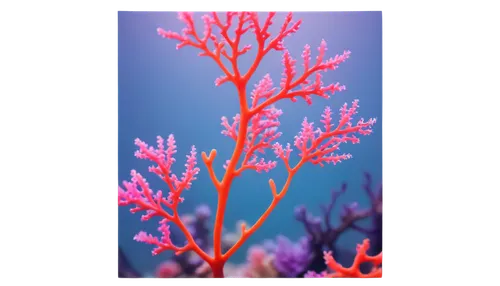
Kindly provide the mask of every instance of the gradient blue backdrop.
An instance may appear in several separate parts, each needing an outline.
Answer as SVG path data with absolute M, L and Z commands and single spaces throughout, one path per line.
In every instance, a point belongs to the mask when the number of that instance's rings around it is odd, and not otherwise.
M 216 88 L 213 81 L 223 73 L 211 59 L 197 56 L 198 50 L 189 47 L 175 50 L 176 42 L 158 37 L 156 28 L 161 27 L 167 30 L 179 31 L 184 27 L 173 12 L 119 12 L 119 182 L 129 179 L 130 170 L 135 169 L 145 175 L 154 189 L 165 189 L 165 185 L 154 175 L 148 173 L 149 162 L 134 158 L 134 139 L 139 138 L 151 144 L 155 143 L 157 134 L 165 138 L 171 133 L 175 135 L 178 147 L 177 162 L 174 169 L 180 175 L 184 167 L 184 158 L 194 144 L 199 152 L 217 149 L 216 172 L 220 178 L 223 173 L 222 165 L 232 154 L 234 142 L 221 134 L 220 117 L 225 116 L 231 118 L 239 110 L 235 89 L 230 83 Z M 360 99 L 359 117 L 376 117 L 378 121 L 371 136 L 361 138 L 361 144 L 341 146 L 342 151 L 352 153 L 354 158 L 334 166 L 329 164 L 323 168 L 309 164 L 303 167 L 294 179 L 288 193 L 263 225 L 232 258 L 232 262 L 243 262 L 249 245 L 283 234 L 294 240 L 305 234 L 303 226 L 294 220 L 293 210 L 296 205 L 303 204 L 316 215 L 321 214 L 318 205 L 329 200 L 331 189 L 339 187 L 342 182 L 348 182 L 348 191 L 338 203 L 357 201 L 364 207 L 369 203 L 361 188 L 363 171 L 373 174 L 374 182 L 382 182 L 382 12 L 319 12 L 315 13 L 295 13 L 294 18 L 303 20 L 300 30 L 291 37 L 286 38 L 285 44 L 294 58 L 298 59 L 298 71 L 301 72 L 301 53 L 305 44 L 311 45 L 314 59 L 320 42 L 324 38 L 328 44 L 328 58 L 349 48 L 353 56 L 337 70 L 323 75 L 324 83 L 339 82 L 346 85 L 347 89 L 327 100 L 315 97 L 311 107 L 301 100 L 295 103 L 284 101 L 277 104 L 285 113 L 280 119 L 281 143 L 293 142 L 293 137 L 299 131 L 301 122 L 305 116 L 318 124 L 324 107 L 329 104 L 335 112 L 345 102 Z M 270 204 L 271 196 L 267 180 L 272 177 L 280 187 L 287 176 L 279 160 L 278 168 L 269 173 L 259 174 L 249 171 L 235 181 L 229 197 L 224 226 L 233 231 L 237 221 L 243 219 L 252 224 Z M 168 258 L 169 254 L 151 257 L 152 246 L 133 241 L 133 236 L 140 230 L 156 233 L 157 222 L 140 223 L 140 215 L 132 215 L 125 206 L 119 209 L 119 242 L 135 268 L 144 273 L 151 273 L 158 263 Z M 191 190 L 185 192 L 185 200 L 180 209 L 180 213 L 190 213 L 199 203 L 207 203 L 214 211 L 216 204 L 216 193 L 199 155 L 200 173 Z M 269 73 L 278 86 L 282 70 L 281 53 L 273 51 L 265 58 L 252 79 L 248 92 L 265 73 Z M 352 231 L 341 238 L 340 245 L 353 249 L 363 237 Z M 255 54 L 250 52 L 241 58 L 239 63 L 245 71 L 252 62 Z M 286 15 L 279 12 L 270 31 L 275 35 Z M 256 44 L 250 33 L 244 39 L 244 43 Z M 197 13 L 197 27 L 201 34 L 203 25 Z M 274 158 L 270 151 L 267 158 Z M 260 14 L 262 21 L 266 15 Z

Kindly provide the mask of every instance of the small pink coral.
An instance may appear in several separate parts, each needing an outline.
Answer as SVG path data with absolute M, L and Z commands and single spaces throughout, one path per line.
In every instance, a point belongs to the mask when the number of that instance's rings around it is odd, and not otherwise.
M 156 277 L 159 278 L 172 278 L 177 277 L 181 274 L 182 270 L 182 269 L 179 264 L 176 263 L 171 261 L 167 261 L 159 265 L 156 270 Z
M 274 257 L 269 253 L 261 246 L 256 245 L 249 248 L 247 255 L 247 264 L 244 268 L 243 275 L 245 277 L 256 278 L 263 277 L 261 278 L 277 277 L 278 273 L 273 265 L 273 261 Z

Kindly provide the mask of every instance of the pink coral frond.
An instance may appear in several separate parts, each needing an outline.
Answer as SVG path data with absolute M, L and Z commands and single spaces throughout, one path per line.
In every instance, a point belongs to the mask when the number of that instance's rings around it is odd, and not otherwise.
M 300 154 L 301 156 L 306 153 L 308 149 L 308 144 L 310 140 L 312 144 L 315 138 L 315 137 L 313 125 L 313 122 L 308 122 L 307 117 L 305 117 L 302 123 L 302 128 L 300 132 L 299 132 L 297 136 L 295 136 L 294 144 L 296 148 L 302 152 Z
M 270 48 L 280 51 L 284 49 L 283 41 L 285 37 L 297 32 L 300 27 L 302 21 L 300 20 L 292 24 L 292 21 L 293 13 L 289 12 L 284 22 L 278 35 L 273 39 L 269 45 L 269 49 Z M 287 27 L 291 24 L 291 28 Z
M 332 125 L 332 121 L 331 114 L 332 116 L 331 108 L 328 106 L 327 106 L 324 111 L 322 115 L 322 119 L 323 118 L 321 121 L 324 125 L 325 132 L 329 132 L 331 129 Z
M 308 162 L 322 166 L 329 163 L 336 164 L 345 160 L 352 158 L 352 154 L 339 154 L 335 152 L 339 150 L 340 143 L 351 143 L 356 144 L 360 142 L 359 138 L 354 135 L 358 134 L 363 135 L 368 135 L 372 133 L 372 126 L 375 124 L 376 120 L 372 118 L 367 121 L 360 119 L 355 126 L 352 123 L 353 117 L 357 112 L 359 106 L 358 100 L 354 100 L 351 107 L 348 107 L 346 103 L 340 110 L 340 116 L 339 123 L 336 128 L 333 128 L 332 119 L 332 112 L 330 107 L 326 107 L 322 115 L 323 129 L 318 128 L 314 131 L 314 123 L 308 121 L 306 117 L 302 123 L 302 129 L 295 138 L 294 145 L 300 152 L 299 154 L 304 162 Z M 273 146 L 275 154 L 287 163 L 291 149 L 284 150 L 282 144 L 276 143 Z
M 327 48 L 326 42 L 323 39 L 318 49 L 318 54 L 316 58 L 316 62 L 312 65 L 311 60 L 311 47 L 306 44 L 301 56 L 303 61 L 304 70 L 302 74 L 298 75 L 296 68 L 296 60 L 291 57 L 289 50 L 284 50 L 282 59 L 282 63 L 284 68 L 280 82 L 281 90 L 274 95 L 269 97 L 263 102 L 256 106 L 252 106 L 251 113 L 257 113 L 268 106 L 282 99 L 288 98 L 294 102 L 299 98 L 304 99 L 308 105 L 312 104 L 312 94 L 327 99 L 331 96 L 346 89 L 346 87 L 337 82 L 325 86 L 322 80 L 322 73 L 330 70 L 334 70 L 338 68 L 339 64 L 347 60 L 352 52 L 345 50 L 342 55 L 338 55 L 325 61 L 324 59 Z M 308 79 L 314 75 L 314 80 Z
M 265 149 L 271 148 L 274 141 L 281 136 L 281 132 L 276 131 L 280 124 L 279 117 L 283 114 L 282 110 L 278 109 L 272 106 L 257 114 L 251 119 L 248 133 L 245 142 L 244 152 L 246 152 L 246 155 L 242 164 L 242 167 L 255 169 L 259 172 L 264 171 L 268 172 L 272 168 L 276 167 L 276 162 L 272 161 L 265 162 L 263 158 L 258 161 L 252 161 L 257 159 L 256 151 L 263 154 Z
M 187 170 L 183 173 L 183 177 L 181 178 L 180 183 L 177 187 L 179 189 L 190 189 L 191 185 L 192 185 L 192 181 L 196 180 L 195 176 L 199 173 L 200 169 L 195 165 L 197 165 L 196 154 L 197 154 L 195 146 L 192 146 L 190 153 L 190 155 L 187 155 L 187 161 L 185 165 L 186 169 Z
M 130 209 L 131 213 L 136 213 L 140 211 L 146 212 L 141 217 L 141 221 L 147 221 L 156 216 L 160 216 L 164 218 L 159 222 L 159 230 L 162 235 L 160 239 L 157 237 L 142 231 L 135 236 L 134 240 L 157 246 L 152 252 L 154 256 L 166 250 L 173 250 L 177 252 L 181 252 L 187 250 L 190 246 L 189 244 L 181 248 L 177 247 L 171 243 L 169 227 L 167 223 L 172 220 L 177 223 L 175 216 L 170 214 L 163 209 L 162 204 L 172 209 L 176 208 L 178 203 L 184 201 L 180 196 L 182 188 L 187 188 L 197 172 L 195 155 L 197 155 L 193 146 L 191 153 L 188 157 L 188 162 L 186 165 L 187 170 L 183 178 L 179 183 L 187 185 L 185 187 L 179 186 L 179 189 L 169 192 L 168 198 L 163 197 L 163 193 L 160 189 L 155 195 L 151 189 L 147 181 L 138 173 L 134 170 L 131 171 L 131 178 L 130 182 L 124 181 L 123 184 L 124 188 L 118 187 L 119 206 L 125 206 L 130 205 L 135 206 Z M 163 150 L 163 140 L 158 139 L 158 152 Z M 171 150 L 175 144 L 172 137 L 167 144 Z M 142 143 L 139 145 L 146 147 Z M 151 151 L 148 147 L 146 150 Z
M 166 182 L 170 189 L 167 199 L 163 196 L 163 192 L 159 190 L 154 194 L 145 178 L 134 170 L 131 171 L 131 181 L 123 181 L 123 188 L 118 186 L 118 202 L 120 206 L 132 205 L 130 212 L 135 213 L 142 211 L 145 213 L 141 216 L 141 221 L 146 221 L 156 216 L 160 216 L 164 218 L 160 224 L 159 230 L 163 233 L 162 239 L 158 240 L 151 236 L 141 232 L 136 237 L 137 240 L 156 245 L 159 247 L 154 250 L 154 255 L 166 249 L 179 250 L 171 245 L 167 220 L 174 220 L 174 216 L 164 210 L 163 205 L 169 208 L 175 213 L 177 205 L 185 200 L 181 197 L 182 191 L 190 188 L 200 170 L 197 166 L 196 154 L 197 155 L 195 146 L 192 146 L 185 165 L 186 168 L 180 179 L 171 172 L 171 167 L 175 160 L 174 155 L 177 151 L 176 143 L 173 135 L 169 135 L 166 146 L 163 137 L 157 136 L 157 148 L 148 145 L 139 139 L 135 139 L 135 144 L 140 148 L 135 152 L 135 156 L 140 159 L 147 159 L 157 164 L 156 166 L 152 166 L 148 169 L 156 174 Z
M 304 70 L 308 70 L 310 65 L 311 55 L 311 53 L 310 46 L 306 44 L 303 51 L 302 55 Z
M 134 236 L 134 240 L 148 244 L 156 245 L 152 252 L 153 255 L 157 255 L 166 250 L 179 250 L 179 248 L 173 245 L 170 236 L 170 232 L 168 223 L 168 219 L 164 219 L 159 222 L 158 232 L 159 230 L 162 235 L 160 239 L 157 237 L 147 233 L 143 231 L 139 232 L 138 234 Z
M 227 76 L 221 76 L 217 78 L 216 77 L 215 84 L 217 86 L 219 86 L 229 81 L 229 77 Z
M 144 221 L 148 220 L 153 217 L 159 215 L 160 213 L 165 214 L 164 210 L 162 208 L 162 204 L 171 207 L 171 204 L 164 198 L 161 190 L 158 190 L 155 195 L 142 175 L 133 170 L 131 172 L 131 182 L 125 181 L 124 180 L 123 185 L 125 189 L 118 187 L 119 193 L 119 205 L 123 206 L 132 205 L 136 205 L 129 210 L 133 213 L 144 211 L 147 213 L 140 218 Z
M 287 145 L 285 149 L 283 149 L 283 147 L 280 143 L 276 142 L 277 143 L 273 144 L 273 149 L 276 156 L 287 162 L 293 149 L 290 148 L 290 143 L 287 143 Z
M 271 78 L 269 74 L 266 74 L 262 80 L 257 84 L 256 84 L 254 89 L 251 94 L 252 103 L 252 107 L 256 107 L 260 100 L 263 99 L 267 99 L 274 95 L 276 88 L 273 88 L 273 83 Z
M 284 67 L 284 70 L 282 74 L 283 76 L 281 80 L 280 85 L 282 89 L 288 89 L 293 79 L 296 74 L 296 70 L 295 63 L 296 65 L 296 60 L 292 58 L 288 50 L 285 50 L 283 54 L 282 62 Z
M 236 141 L 238 132 L 238 128 L 240 120 L 240 116 L 241 115 L 237 114 L 233 117 L 233 122 L 230 126 L 227 117 L 223 116 L 221 119 L 221 124 L 225 129 L 221 131 L 221 135 L 222 134 L 231 138 Z
M 184 22 L 185 26 L 180 33 L 165 30 L 161 28 L 157 29 L 158 34 L 164 38 L 175 40 L 179 42 L 175 48 L 179 49 L 189 45 L 202 51 L 198 55 L 212 58 L 224 72 L 224 75 L 216 79 L 215 84 L 218 86 L 229 81 L 236 82 L 239 76 L 239 71 L 234 68 L 237 64 L 237 58 L 247 53 L 252 48 L 249 44 L 239 47 L 242 36 L 250 30 L 254 32 L 258 45 L 258 54 L 262 57 L 271 50 L 281 51 L 285 48 L 283 42 L 286 37 L 298 31 L 302 20 L 292 21 L 292 12 L 288 14 L 277 35 L 269 41 L 266 47 L 266 41 L 272 37 L 268 29 L 273 23 L 273 18 L 277 12 L 269 12 L 263 24 L 259 23 L 258 12 L 226 12 L 225 22 L 219 17 L 218 13 L 214 12 L 201 16 L 204 26 L 202 35 L 198 34 L 195 28 L 192 12 L 179 12 L 178 19 Z M 233 73 L 225 66 L 221 60 L 221 55 L 229 60 L 233 68 Z M 255 70 L 257 66 L 256 64 L 250 68 L 248 72 L 244 77 L 248 79 Z M 235 36 L 231 38 L 229 35 L 229 30 L 233 25 L 236 21 L 234 32 Z M 217 28 L 221 37 L 219 39 L 214 33 L 214 28 Z M 232 52 L 230 55 L 226 49 L 226 43 Z M 208 47 L 209 42 L 213 44 L 214 50 Z
M 253 169 L 259 172 L 263 171 L 267 172 L 276 167 L 277 163 L 274 161 L 270 160 L 266 162 L 263 158 L 259 158 L 256 153 L 264 154 L 266 149 L 273 148 L 273 142 L 281 136 L 281 132 L 278 132 L 277 129 L 280 125 L 279 118 L 283 113 L 281 109 L 277 109 L 275 106 L 270 106 L 252 117 L 250 120 L 245 139 L 243 151 L 246 154 L 240 168 L 236 172 L 237 174 L 246 169 Z M 266 92 L 270 92 L 268 87 L 272 86 L 265 77 L 264 79 L 254 91 L 253 101 L 254 100 Z M 232 124 L 231 127 L 225 119 L 222 124 L 227 129 L 223 131 L 224 135 L 229 136 L 236 140 L 236 131 Z M 227 161 L 223 168 L 227 168 L 229 164 Z
M 321 80 L 322 76 L 321 72 L 324 72 L 328 70 L 335 70 L 339 64 L 349 59 L 350 51 L 346 51 L 341 55 L 337 55 L 334 59 L 332 58 L 326 61 L 323 61 L 324 56 L 327 49 L 326 43 L 323 39 L 318 49 L 319 53 L 316 58 L 316 62 L 314 66 L 310 67 L 311 53 L 309 44 L 305 46 L 302 55 L 304 69 L 304 73 L 296 81 L 292 81 L 296 75 L 295 66 L 295 61 L 291 59 L 288 51 L 285 51 L 283 61 L 285 69 L 281 83 L 282 91 L 279 93 L 285 98 L 289 98 L 293 101 L 296 101 L 295 97 L 302 97 L 309 105 L 312 104 L 311 95 L 316 95 L 323 98 L 329 98 L 329 96 L 346 89 L 344 86 L 339 83 L 332 84 L 325 86 Z M 315 80 L 311 84 L 308 78 L 313 74 L 315 75 Z M 295 89 L 293 88 L 300 86 L 300 89 Z
M 171 172 L 171 168 L 176 159 L 173 157 L 177 152 L 177 148 L 174 136 L 170 134 L 167 140 L 167 149 L 165 149 L 163 137 L 157 136 L 157 148 L 148 145 L 139 139 L 135 139 L 135 144 L 140 148 L 135 152 L 135 156 L 140 159 L 147 159 L 157 164 L 156 166 L 150 166 L 149 171 L 156 174 L 167 183 L 171 192 L 178 193 L 180 194 L 184 189 L 189 189 L 196 178 L 196 175 L 199 173 L 200 169 L 196 167 L 196 150 L 195 146 L 192 146 L 190 155 L 187 155 L 187 163 L 185 164 L 186 170 L 182 175 L 181 179 Z M 141 176 L 138 180 L 142 180 Z
M 144 142 L 137 138 L 134 143 L 140 148 L 135 152 L 135 156 L 140 159 L 146 159 L 151 161 L 157 164 L 157 166 L 150 166 L 149 171 L 154 173 L 164 180 L 170 182 L 171 167 L 175 161 L 173 155 L 177 152 L 175 142 L 174 136 L 170 134 L 167 140 L 167 150 L 164 149 L 164 140 L 161 136 L 157 136 L 157 148 L 148 145 Z
M 259 173 L 263 172 L 268 172 L 272 169 L 276 167 L 277 163 L 276 161 L 272 161 L 270 160 L 266 162 L 264 158 L 261 158 L 258 162 L 256 154 L 254 155 L 251 160 L 247 161 L 245 165 L 248 168 L 254 169 Z
M 281 84 L 282 89 L 286 90 L 282 97 L 294 100 L 296 96 L 303 97 L 309 104 L 311 100 L 310 95 L 316 94 L 322 97 L 328 97 L 327 93 L 333 94 L 346 88 L 337 83 L 326 86 L 315 84 L 311 86 L 303 87 L 308 81 L 308 77 L 316 72 L 336 69 L 340 63 L 345 61 L 350 55 L 350 51 L 344 51 L 343 55 L 338 55 L 323 62 L 327 48 L 326 41 L 322 40 L 319 47 L 315 65 L 310 67 L 311 52 L 309 44 L 305 46 L 302 56 L 305 69 L 304 74 L 292 83 L 292 79 L 296 76 L 295 61 L 283 45 L 284 38 L 298 31 L 301 24 L 301 19 L 293 23 L 291 12 L 287 15 L 278 34 L 265 47 L 265 43 L 270 37 L 269 28 L 273 23 L 276 12 L 269 12 L 263 25 L 259 24 L 258 13 L 254 12 L 226 12 L 226 23 L 222 22 L 215 12 L 203 15 L 202 19 L 204 23 L 203 37 L 198 35 L 194 27 L 193 12 L 180 12 L 178 18 L 186 24 L 181 34 L 158 28 L 158 34 L 162 37 L 179 41 L 177 48 L 181 48 L 185 46 L 192 46 L 201 50 L 200 55 L 212 57 L 223 71 L 224 75 L 216 79 L 215 84 L 218 86 L 229 81 L 233 81 L 238 72 L 234 70 L 235 74 L 230 73 L 228 68 L 221 63 L 221 55 L 224 56 L 235 65 L 237 58 L 250 50 L 251 46 L 247 44 L 241 48 L 238 47 L 241 36 L 251 29 L 256 36 L 261 56 L 265 55 L 271 49 L 280 51 L 284 50 L 283 62 L 285 67 Z M 236 15 L 237 21 L 234 38 L 229 37 L 228 32 Z M 222 38 L 218 39 L 213 33 L 213 25 L 219 28 Z M 248 79 L 258 66 L 253 65 L 244 77 Z M 227 42 L 233 51 L 233 55 L 228 55 L 224 47 Z M 209 40 L 213 41 L 215 49 L 210 51 L 206 45 Z M 293 90 L 297 86 L 303 86 L 301 90 Z M 259 58 L 256 63 L 260 62 Z

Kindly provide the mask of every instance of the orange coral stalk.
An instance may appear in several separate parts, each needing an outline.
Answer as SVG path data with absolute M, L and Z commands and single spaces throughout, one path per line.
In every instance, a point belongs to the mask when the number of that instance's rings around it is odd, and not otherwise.
M 189 46 L 201 50 L 200 56 L 210 58 L 221 68 L 223 75 L 214 81 L 217 86 L 226 83 L 232 83 L 236 87 L 240 110 L 233 118 L 234 122 L 230 125 L 226 117 L 222 118 L 223 134 L 237 142 L 231 157 L 226 163 L 224 176 L 219 180 L 213 169 L 213 162 L 217 153 L 214 148 L 208 156 L 204 151 L 202 157 L 218 195 L 217 209 L 213 234 L 213 246 L 214 254 L 212 258 L 197 245 L 187 228 L 179 218 L 177 207 L 183 200 L 180 196 L 183 190 L 188 189 L 200 170 L 196 166 L 196 150 L 194 146 L 188 159 L 186 174 L 179 180 L 171 171 L 170 166 L 174 163 L 173 154 L 176 153 L 173 135 L 169 137 L 167 150 L 163 145 L 163 139 L 159 137 L 157 149 L 148 146 L 139 140 L 135 143 L 141 148 L 137 154 L 139 159 L 148 159 L 158 164 L 158 167 L 152 167 L 150 171 L 160 176 L 167 184 L 170 190 L 168 198 L 164 198 L 160 190 L 155 196 L 141 175 L 132 172 L 132 183 L 124 182 L 126 190 L 119 188 L 119 205 L 135 204 L 134 212 L 145 211 L 144 221 L 156 215 L 164 218 L 159 229 L 163 234 L 161 239 L 142 233 L 137 236 L 137 240 L 158 246 L 153 253 L 157 254 L 165 250 L 173 250 L 179 253 L 186 251 L 194 251 L 209 264 L 213 272 L 213 277 L 224 277 L 223 270 L 224 265 L 231 256 L 263 223 L 286 193 L 296 172 L 307 162 L 321 166 L 325 163 L 335 164 L 350 158 L 351 154 L 337 154 L 340 143 L 359 143 L 359 139 L 354 135 L 369 135 L 376 119 L 360 120 L 354 124 L 350 121 L 357 112 L 358 101 L 354 100 L 351 108 L 345 104 L 340 110 L 340 120 L 335 128 L 332 120 L 330 107 L 325 108 L 322 122 L 325 128 L 313 128 L 313 124 L 304 119 L 301 132 L 295 137 L 294 145 L 299 152 L 300 160 L 294 167 L 290 165 L 289 158 L 292 151 L 289 144 L 284 148 L 281 144 L 274 142 L 282 133 L 275 131 L 279 124 L 278 118 L 283 112 L 274 107 L 274 103 L 286 99 L 294 101 L 301 98 L 311 105 L 313 94 L 326 99 L 332 94 L 346 89 L 338 83 L 325 86 L 321 80 L 322 72 L 335 69 L 350 56 L 350 51 L 345 51 L 341 54 L 329 59 L 324 59 L 327 48 L 324 40 L 320 43 L 316 60 L 311 62 L 311 50 L 309 45 L 305 46 L 302 56 L 304 69 L 302 74 L 297 74 L 296 61 L 284 47 L 283 40 L 298 30 L 302 20 L 292 22 L 292 12 L 288 14 L 277 36 L 272 37 L 268 30 L 276 13 L 269 12 L 264 23 L 259 23 L 257 12 L 227 12 L 224 23 L 215 12 L 202 16 L 205 25 L 203 35 L 196 31 L 192 12 L 180 12 L 179 17 L 187 26 L 179 33 L 158 28 L 158 34 L 165 38 L 179 41 L 177 48 Z M 264 153 L 264 149 L 272 149 L 278 158 L 283 161 L 288 172 L 288 178 L 279 192 L 272 178 L 269 183 L 273 198 L 269 207 L 252 226 L 241 225 L 241 238 L 224 254 L 221 249 L 222 231 L 227 200 L 234 178 L 239 177 L 244 170 L 268 171 L 276 166 L 276 161 L 266 161 L 262 158 L 258 159 L 258 153 Z M 251 104 L 247 98 L 247 86 L 261 61 L 271 50 L 283 51 L 283 62 L 284 69 L 279 88 L 273 88 L 271 79 L 268 74 L 256 85 L 251 95 Z M 255 35 L 257 53 L 253 63 L 247 71 L 241 71 L 237 59 L 251 49 L 250 44 L 240 48 L 241 36 L 251 30 Z M 187 244 L 183 246 L 174 246 L 170 240 L 167 223 L 175 223 L 187 237 Z M 233 22 L 237 22 L 233 39 L 227 34 Z M 231 65 L 226 66 L 221 59 L 227 59 Z M 172 210 L 172 214 L 165 211 L 163 205 Z

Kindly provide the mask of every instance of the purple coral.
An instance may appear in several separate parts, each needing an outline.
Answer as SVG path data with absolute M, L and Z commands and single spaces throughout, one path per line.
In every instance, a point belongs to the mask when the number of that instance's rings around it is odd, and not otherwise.
M 372 205 L 366 209 L 361 209 L 356 202 L 344 205 L 341 210 L 340 215 L 340 224 L 334 227 L 331 222 L 331 214 L 337 200 L 347 189 L 347 185 L 344 183 L 339 191 L 333 190 L 331 199 L 329 205 L 321 205 L 322 214 L 322 218 L 311 215 L 304 206 L 300 205 L 295 208 L 295 217 L 298 221 L 302 222 L 309 236 L 310 244 L 314 254 L 314 258 L 309 269 L 320 270 L 324 269 L 322 258 L 322 253 L 324 249 L 332 250 L 335 256 L 342 252 L 336 250 L 336 243 L 340 235 L 349 229 L 355 230 L 362 233 L 374 242 L 373 252 L 378 253 L 382 250 L 381 247 L 382 199 L 382 186 L 376 192 L 372 188 L 372 179 L 370 173 L 364 173 L 365 181 L 363 188 L 369 197 Z M 366 218 L 372 218 L 372 226 L 369 228 L 360 226 L 358 223 Z
M 187 228 L 198 245 L 205 251 L 209 249 L 210 231 L 208 224 L 211 214 L 210 208 L 206 205 L 198 205 L 195 210 L 194 215 L 184 215 L 183 220 Z M 187 252 L 174 256 L 173 260 L 180 266 L 182 274 L 189 276 L 204 276 L 202 275 L 198 275 L 197 270 L 203 264 L 203 260 L 196 254 L 192 252 Z
M 211 211 L 208 205 L 199 205 L 195 210 L 195 218 L 192 224 L 187 226 L 190 232 L 198 245 L 204 250 L 208 249 L 209 243 L 210 229 L 207 224 L 209 219 L 211 215 Z
M 311 258 L 312 256 L 307 238 L 302 238 L 296 243 L 294 243 L 284 236 L 278 236 L 276 240 L 276 244 L 268 242 L 267 241 L 266 246 L 271 249 L 275 256 L 274 262 L 274 266 L 279 273 L 284 277 L 296 277 L 305 271 L 310 263 Z
M 373 190 L 372 185 L 372 178 L 369 173 L 365 173 L 365 183 L 363 187 L 365 191 L 370 197 L 372 213 L 373 213 L 372 220 L 372 225 L 371 229 L 358 229 L 358 231 L 364 231 L 371 240 L 371 247 L 367 254 L 374 255 L 382 252 L 382 205 L 383 207 L 382 198 L 382 187 L 381 183 L 378 187 L 378 190 Z

